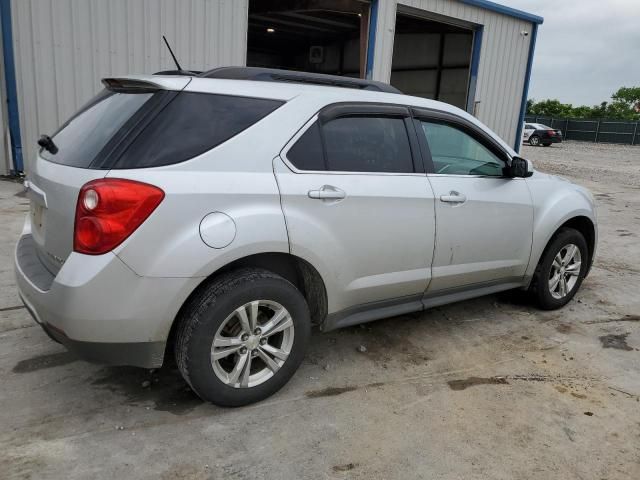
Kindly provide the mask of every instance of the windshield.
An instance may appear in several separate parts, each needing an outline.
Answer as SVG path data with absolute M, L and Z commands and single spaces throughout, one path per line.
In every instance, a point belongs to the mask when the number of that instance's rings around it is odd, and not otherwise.
M 153 93 L 118 93 L 107 90 L 103 90 L 64 125 L 60 129 L 52 138 L 58 149 L 57 153 L 53 154 L 46 150 L 41 150 L 41 156 L 45 159 L 56 163 L 75 167 L 88 168 L 103 148 L 133 115 L 150 99 Z

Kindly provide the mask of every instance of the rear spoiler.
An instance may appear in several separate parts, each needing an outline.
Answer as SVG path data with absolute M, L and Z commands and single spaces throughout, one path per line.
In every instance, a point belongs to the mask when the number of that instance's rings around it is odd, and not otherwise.
M 191 77 L 180 77 L 174 76 L 166 78 L 157 77 L 157 79 L 150 77 L 137 78 L 125 77 L 115 77 L 102 79 L 102 84 L 109 90 L 122 93 L 152 93 L 161 90 L 181 91 L 191 82 Z
M 147 93 L 154 92 L 163 88 L 159 85 L 151 82 L 131 79 L 113 78 L 106 78 L 102 80 L 103 85 L 108 89 L 117 92 L 142 93 Z

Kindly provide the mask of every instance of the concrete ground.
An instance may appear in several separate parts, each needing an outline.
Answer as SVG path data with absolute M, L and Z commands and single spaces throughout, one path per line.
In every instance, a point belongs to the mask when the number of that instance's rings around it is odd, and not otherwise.
M 544 171 L 558 173 L 590 188 L 598 199 L 600 241 L 594 269 L 573 301 L 561 311 L 544 312 L 511 300 L 509 295 L 491 296 L 327 334 L 315 333 L 305 362 L 289 384 L 275 396 L 259 404 L 239 409 L 224 409 L 201 403 L 188 389 L 173 366 L 154 372 L 131 368 L 108 368 L 82 362 L 51 341 L 32 321 L 17 297 L 12 274 L 12 252 L 28 207 L 18 184 L 0 181 L 0 479 L 44 478 L 255 479 L 344 478 L 369 479 L 640 479 L 640 147 L 567 143 L 546 148 L 524 147 L 523 154 Z

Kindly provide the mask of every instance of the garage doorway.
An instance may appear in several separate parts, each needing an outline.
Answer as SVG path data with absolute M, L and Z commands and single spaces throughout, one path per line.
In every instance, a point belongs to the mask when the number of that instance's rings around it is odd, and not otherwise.
M 398 12 L 396 19 L 391 79 L 390 83 L 407 94 L 442 101 L 470 111 L 474 107 L 468 105 L 468 99 L 474 49 L 474 29 Z
M 369 22 L 370 2 L 358 0 L 250 0 L 249 5 L 247 53 L 247 66 L 284 69 L 346 76 L 360 78 L 365 77 Z

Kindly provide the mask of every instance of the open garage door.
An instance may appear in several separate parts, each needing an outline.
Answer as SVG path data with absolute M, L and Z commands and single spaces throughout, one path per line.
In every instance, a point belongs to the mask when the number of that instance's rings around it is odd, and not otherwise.
M 285 69 L 364 78 L 365 73 L 370 4 L 366 1 L 354 0 L 251 0 L 249 6 L 249 23 L 247 49 L 247 66 Z
M 398 12 L 396 20 L 391 79 L 391 84 L 407 94 L 442 101 L 466 109 L 469 86 L 474 34 L 473 30 L 446 23 Z

